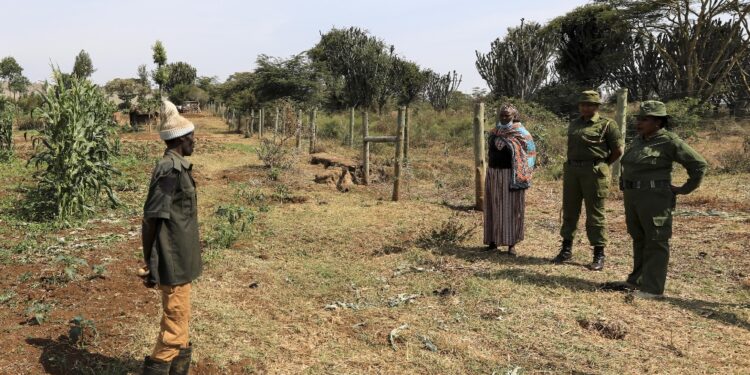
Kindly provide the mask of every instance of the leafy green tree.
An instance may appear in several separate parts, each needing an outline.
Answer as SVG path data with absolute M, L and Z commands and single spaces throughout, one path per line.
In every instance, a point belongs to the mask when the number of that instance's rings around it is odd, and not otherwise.
M 389 75 L 392 61 L 391 54 L 383 41 L 356 27 L 345 29 L 333 29 L 321 36 L 321 40 L 309 53 L 313 61 L 324 64 L 334 77 L 340 77 L 344 80 L 343 91 L 350 107 L 372 108 L 385 91 L 389 90 Z
M 91 59 L 89 54 L 85 50 L 81 50 L 75 59 L 72 74 L 80 78 L 88 78 L 92 75 L 95 70 Z
M 153 61 L 157 66 L 155 70 L 151 72 L 154 82 L 157 84 L 160 98 L 162 95 L 163 87 L 169 79 L 169 72 L 165 65 L 167 61 L 167 57 L 166 50 L 161 41 L 158 39 L 152 47 L 153 56 Z
M 141 85 L 145 87 L 150 87 L 150 81 L 148 72 L 146 64 L 142 64 L 138 66 L 137 71 L 138 80 L 139 80 Z
M 525 99 L 533 98 L 534 93 L 550 78 L 549 64 L 555 50 L 555 36 L 539 24 L 534 22 L 525 23 L 522 18 L 520 27 L 508 28 L 506 36 L 502 40 L 498 38 L 491 45 L 490 51 L 485 55 L 476 50 L 477 59 L 476 64 L 478 72 L 487 84 L 496 99 L 504 96 Z
M 238 112 L 247 113 L 257 105 L 258 101 L 255 94 L 257 78 L 254 72 L 238 72 L 233 74 L 219 87 L 218 92 L 222 100 L 230 108 Z
M 123 101 L 120 108 L 129 111 L 133 109 L 133 101 L 142 91 L 141 81 L 139 79 L 129 78 L 121 79 L 123 78 L 115 78 L 105 84 L 104 88 L 107 93 L 111 95 L 117 95 L 119 99 Z
M 393 67 L 392 81 L 395 86 L 393 90 L 396 94 L 397 104 L 403 106 L 408 106 L 418 99 L 420 95 L 424 90 L 427 83 L 428 77 L 420 68 L 416 63 L 395 57 L 392 63 Z
M 563 16 L 556 18 L 549 23 L 550 32 L 557 34 L 558 50 L 558 56 L 555 65 L 557 71 L 562 81 L 574 82 L 585 87 L 595 88 L 609 81 L 612 66 L 620 66 L 627 57 L 629 51 L 625 49 L 630 36 L 631 25 L 617 9 L 605 4 L 591 4 L 577 8 Z
M 180 105 L 187 101 L 197 101 L 202 105 L 208 102 L 209 98 L 209 94 L 202 89 L 194 85 L 178 84 L 170 91 L 169 97 L 172 102 L 178 105 Z
M 23 75 L 19 74 L 11 78 L 8 89 L 14 94 L 14 100 L 19 96 L 23 95 L 27 90 L 30 83 L 29 79 Z
M 193 85 L 197 77 L 197 69 L 185 62 L 177 62 L 166 65 L 168 73 L 168 78 L 164 85 L 164 89 L 167 91 L 171 91 L 176 85 Z
M 0 60 L 0 79 L 8 86 L 10 86 L 10 82 L 15 79 L 22 74 L 23 69 L 13 57 L 8 56 Z

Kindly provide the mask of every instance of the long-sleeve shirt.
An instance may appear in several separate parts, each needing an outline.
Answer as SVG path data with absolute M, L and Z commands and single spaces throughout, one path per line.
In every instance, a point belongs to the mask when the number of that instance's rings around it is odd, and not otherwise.
M 687 181 L 677 193 L 687 194 L 698 188 L 707 169 L 707 163 L 705 159 L 676 135 L 664 129 L 659 129 L 649 140 L 639 136 L 635 138 L 625 151 L 621 161 L 622 169 L 622 178 L 628 181 L 671 180 L 671 175 L 673 168 L 673 162 L 677 162 L 685 168 L 689 176 Z

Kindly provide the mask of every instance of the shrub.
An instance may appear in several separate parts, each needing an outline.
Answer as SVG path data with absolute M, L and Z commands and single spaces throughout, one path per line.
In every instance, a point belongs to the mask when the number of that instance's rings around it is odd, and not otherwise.
M 439 226 L 419 236 L 416 243 L 419 247 L 426 248 L 438 248 L 447 246 L 460 244 L 469 238 L 473 233 L 476 227 L 468 227 L 464 224 L 460 222 L 459 218 L 455 215 L 453 215 Z
M 323 123 L 317 130 L 317 136 L 322 139 L 335 139 L 337 140 L 342 139 L 343 141 L 345 135 L 344 128 L 340 123 L 334 120 Z
M 76 345 L 79 349 L 84 349 L 87 345 L 95 344 L 99 336 L 99 333 L 93 320 L 84 318 L 83 316 L 76 316 L 69 322 L 70 324 L 68 335 L 71 342 Z
M 284 148 L 284 140 L 263 139 L 257 153 L 259 158 L 267 168 L 274 169 L 274 168 L 284 170 L 290 168 L 293 162 L 293 158 L 291 153 L 288 149 Z
M 694 98 L 684 98 L 679 100 L 675 100 L 665 103 L 667 112 L 671 116 L 670 121 L 670 125 L 676 133 L 683 137 L 689 137 L 695 134 L 695 131 L 698 130 L 706 115 L 711 112 L 711 107 L 709 103 L 701 104 L 699 100 Z
M 740 173 L 750 173 L 750 158 L 747 156 L 750 155 L 750 136 L 745 136 L 742 147 L 742 151 L 738 150 L 728 150 L 718 155 L 719 162 L 721 163 L 720 171 L 723 173 L 735 174 Z
M 6 161 L 12 158 L 13 154 L 13 124 L 15 116 L 15 107 L 12 103 L 4 101 L 0 97 L 0 161 Z
M 244 207 L 235 205 L 229 205 L 227 206 L 219 206 L 215 212 L 217 223 L 213 226 L 212 231 L 207 240 L 208 247 L 212 249 L 223 248 L 228 248 L 232 245 L 254 220 L 255 216 L 254 212 Z
M 118 203 L 111 186 L 112 176 L 118 172 L 112 166 L 111 161 L 116 152 L 117 143 L 112 139 L 117 126 L 112 115 L 116 110 L 102 92 L 90 81 L 72 76 L 64 78 L 61 72 L 55 68 L 53 72 L 55 83 L 47 86 L 43 95 L 44 105 L 38 110 L 39 118 L 45 123 L 39 134 L 33 141 L 35 153 L 29 161 L 39 170 L 33 175 L 38 183 L 36 189 L 27 197 L 32 200 L 31 205 L 52 212 L 35 212 L 40 218 L 53 217 L 64 222 L 73 217 L 78 217 L 91 212 L 102 191 L 106 193 L 113 205 Z

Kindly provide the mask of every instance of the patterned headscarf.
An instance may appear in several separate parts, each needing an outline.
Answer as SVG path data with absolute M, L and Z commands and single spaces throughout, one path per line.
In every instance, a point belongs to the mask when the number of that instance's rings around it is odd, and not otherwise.
M 512 122 L 520 122 L 520 114 L 516 107 L 512 104 L 507 102 L 503 104 L 502 104 L 498 111 L 498 115 L 503 112 L 509 112 L 512 116 Z

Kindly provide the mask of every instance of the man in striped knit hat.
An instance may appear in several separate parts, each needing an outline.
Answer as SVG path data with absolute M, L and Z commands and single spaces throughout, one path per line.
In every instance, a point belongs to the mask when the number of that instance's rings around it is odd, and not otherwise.
M 142 232 L 142 242 L 145 267 L 138 272 L 145 286 L 158 288 L 161 293 L 163 313 L 156 343 L 151 356 L 145 358 L 143 374 L 188 374 L 191 360 L 192 348 L 189 341 L 188 326 L 190 315 L 190 302 L 191 282 L 201 274 L 202 263 L 198 229 L 196 188 L 192 175 L 192 164 L 184 158 L 193 154 L 194 142 L 194 124 L 179 114 L 174 104 L 165 100 L 161 106 L 159 136 L 168 146 L 163 157 L 154 168 L 145 205 Z

